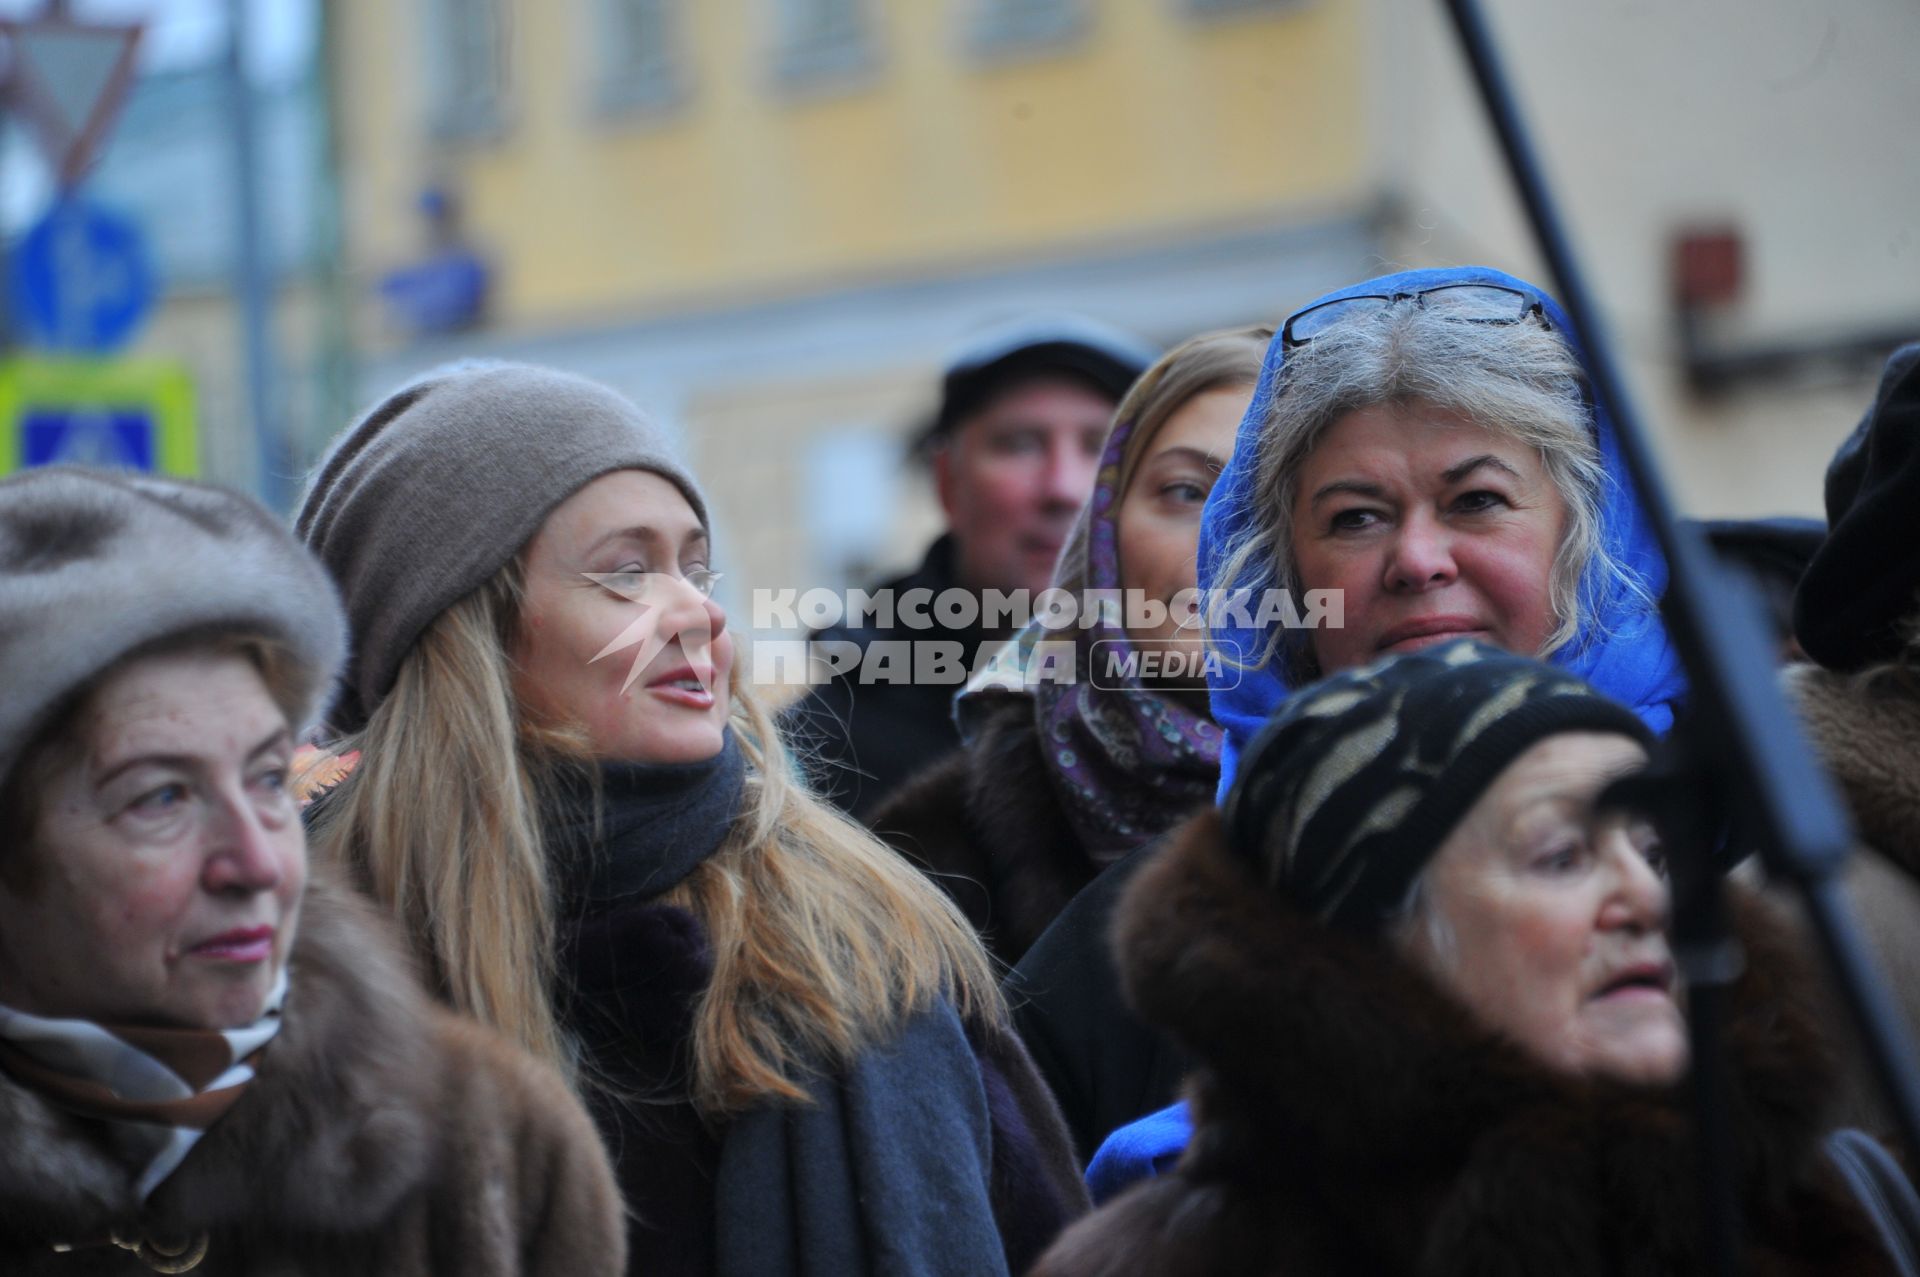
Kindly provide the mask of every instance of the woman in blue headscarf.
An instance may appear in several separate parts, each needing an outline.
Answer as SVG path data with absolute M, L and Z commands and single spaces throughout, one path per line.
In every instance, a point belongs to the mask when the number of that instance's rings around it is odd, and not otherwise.
M 1291 315 L 1269 347 L 1257 389 L 1203 516 L 1197 565 L 1220 661 L 1209 670 L 1212 711 L 1224 734 L 1220 793 L 1231 787 L 1242 748 L 1295 689 L 1384 655 L 1467 637 L 1552 662 L 1633 710 L 1657 734 L 1669 729 L 1686 681 L 1656 613 L 1667 567 L 1624 476 L 1613 422 L 1593 403 L 1585 360 L 1557 303 L 1529 283 L 1481 266 L 1385 275 L 1326 295 Z M 1016 974 L 1021 1027 L 1084 1142 L 1165 1102 L 1177 1052 L 1121 1012 L 1105 944 L 1104 917 L 1140 855 L 1102 875 L 1035 946 Z M 1121 1153 L 1096 1160 L 1096 1191 L 1185 1144 L 1185 1124 L 1176 1117 L 1119 1137 Z
M 1198 552 L 1201 585 L 1244 605 L 1217 613 L 1213 637 L 1227 660 L 1213 681 L 1213 712 L 1228 734 L 1220 793 L 1230 787 L 1239 749 L 1296 687 L 1387 654 L 1469 636 L 1558 665 L 1630 707 L 1657 733 L 1667 730 L 1686 683 L 1656 611 L 1667 567 L 1623 474 L 1613 422 L 1592 400 L 1585 361 L 1556 302 L 1522 280 L 1484 267 L 1462 267 L 1387 275 L 1325 296 L 1291 316 L 1272 343 L 1233 455 L 1206 507 Z M 1293 592 L 1338 591 L 1342 605 L 1318 614 L 1297 596 L 1293 613 L 1342 623 L 1292 629 L 1270 619 L 1287 611 L 1259 605 L 1274 586 Z

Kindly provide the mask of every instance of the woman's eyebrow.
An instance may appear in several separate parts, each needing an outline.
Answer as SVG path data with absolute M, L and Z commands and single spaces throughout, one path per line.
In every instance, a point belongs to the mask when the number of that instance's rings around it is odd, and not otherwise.
M 193 753 L 173 753 L 160 750 L 138 754 L 122 759 L 111 761 L 99 770 L 94 781 L 95 786 L 104 786 L 127 771 L 142 765 L 150 765 L 185 770 L 200 766 L 203 760 Z M 291 733 L 285 726 L 273 728 L 269 734 L 248 750 L 245 758 L 248 764 L 276 747 L 291 746 Z
M 1493 454 L 1481 454 L 1464 460 L 1442 472 L 1442 479 L 1449 484 L 1458 482 L 1482 467 L 1489 467 L 1499 470 L 1516 479 L 1521 477 L 1518 471 L 1503 459 Z
M 186 770 L 194 766 L 196 760 L 192 755 L 154 750 L 114 761 L 98 770 L 93 780 L 95 789 L 104 787 L 125 773 L 143 765 Z
M 291 733 L 286 727 L 280 727 L 273 731 L 250 750 L 247 756 L 249 762 L 278 747 L 291 747 L 292 743 Z
M 1367 481 L 1355 479 L 1342 479 L 1325 484 L 1315 491 L 1309 504 L 1317 504 L 1329 496 L 1344 494 L 1350 494 L 1379 499 L 1384 497 L 1384 489 L 1378 485 Z
M 1583 804 L 1579 796 L 1563 792 L 1550 792 L 1522 798 L 1502 823 L 1499 835 L 1509 843 L 1522 843 L 1539 830 L 1581 824 Z
M 589 555 L 616 541 L 627 540 L 637 541 L 649 546 L 672 545 L 673 539 L 672 535 L 657 528 L 645 525 L 612 530 L 598 538 L 587 547 L 585 553 Z M 695 526 L 682 532 L 682 548 L 687 549 L 707 546 L 710 535 L 702 528 Z
M 1178 445 L 1156 453 L 1152 459 L 1155 462 L 1166 460 L 1191 461 L 1214 470 L 1222 469 L 1224 465 L 1224 458 L 1211 452 L 1187 445 Z
M 634 540 L 649 544 L 657 544 L 664 539 L 662 535 L 657 529 L 647 526 L 636 526 L 611 530 L 595 540 L 587 547 L 586 553 L 591 554 L 614 542 L 624 540 Z

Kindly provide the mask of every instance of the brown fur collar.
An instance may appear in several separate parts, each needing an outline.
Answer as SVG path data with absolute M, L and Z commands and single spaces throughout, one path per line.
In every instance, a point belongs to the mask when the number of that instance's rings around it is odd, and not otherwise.
M 1466 1011 L 1381 944 L 1330 932 L 1269 894 L 1226 849 L 1216 813 L 1191 820 L 1132 884 L 1119 909 L 1116 937 L 1128 992 L 1145 1017 L 1167 1028 L 1204 1064 L 1189 1083 L 1196 1135 L 1177 1176 L 1154 1184 L 1135 1214 L 1213 1221 L 1215 1244 L 1227 1235 L 1235 1263 L 1310 1255 L 1342 1257 L 1339 1263 L 1278 1264 L 1277 1271 L 1529 1273 L 1697 1272 L 1689 1113 L 1676 1095 L 1554 1076 L 1475 1024 Z M 1730 1008 L 1731 1093 L 1746 1216 L 1760 1258 L 1817 1256 L 1820 1271 L 1881 1272 L 1879 1253 L 1850 1205 L 1836 1197 L 1817 1159 L 1821 1109 L 1831 1089 L 1832 1063 L 1813 1025 L 1808 979 L 1785 934 L 1756 898 L 1736 900 L 1737 929 L 1749 959 Z M 1189 1261 L 1117 1271 L 1209 1271 Z
M 431 1173 L 434 1147 L 437 1047 L 424 1022 L 434 1017 L 403 961 L 361 901 L 321 882 L 308 888 L 292 959 L 284 1028 L 268 1048 L 257 1080 L 139 1212 L 131 1194 L 130 1173 L 92 1124 L 60 1111 L 0 1074 L 0 1237 L 88 1240 L 139 1217 L 154 1234 L 184 1235 L 236 1227 L 282 1235 L 374 1227 Z
M 1915 674 L 1887 667 L 1856 674 L 1837 673 L 1809 664 L 1783 670 L 1781 681 L 1814 745 L 1841 786 L 1863 838 L 1910 873 L 1920 877 L 1920 682 Z
M 1044 760 L 1030 703 L 1019 698 L 997 708 L 984 720 L 971 744 L 901 788 L 875 815 L 870 824 L 883 839 L 922 865 L 954 898 L 1003 963 L 1015 963 L 1072 897 L 1104 867 L 1086 854 L 1053 787 L 1052 774 Z

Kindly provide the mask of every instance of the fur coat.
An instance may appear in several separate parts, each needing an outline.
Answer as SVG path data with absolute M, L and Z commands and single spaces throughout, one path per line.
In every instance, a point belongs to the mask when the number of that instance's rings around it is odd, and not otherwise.
M 149 1272 L 147 1263 L 107 1240 L 115 1227 L 163 1240 L 207 1234 L 204 1277 L 335 1277 L 343 1273 L 441 1277 L 579 1276 L 622 1272 L 624 1247 L 620 1204 L 607 1158 L 588 1118 L 561 1079 L 489 1031 L 430 1004 L 365 904 L 317 882 L 308 889 L 292 957 L 284 1028 L 267 1048 L 257 1078 L 141 1209 L 131 1197 L 131 1174 L 105 1143 L 99 1125 L 56 1108 L 0 1073 L 0 1273 L 68 1277 Z M 64 1253 L 51 1248 L 60 1243 L 95 1242 Z
M 1782 672 L 1782 685 L 1818 753 L 1838 785 L 1864 845 L 1858 848 L 1844 871 L 1843 884 L 1864 938 L 1878 962 L 1886 984 L 1906 1017 L 1908 1031 L 1920 1041 L 1920 685 L 1915 675 L 1891 669 L 1858 676 L 1801 664 Z M 1891 1126 L 1850 1023 L 1844 1021 L 1840 993 L 1830 992 L 1835 1034 L 1844 1045 L 1845 1076 L 1841 1114 L 1844 1121 L 1886 1134 Z
M 1052 786 L 1030 705 L 1012 701 L 991 713 L 973 742 L 899 788 L 869 821 L 876 834 L 916 863 L 953 898 L 999 961 L 1013 966 L 1079 890 L 1105 867 L 1087 854 Z
M 1169 1027 L 1203 1064 L 1189 1080 L 1195 1136 L 1176 1172 L 1137 1187 L 1068 1231 L 1036 1268 L 1036 1277 L 1360 1274 L 1554 1275 L 1703 1273 L 1689 1161 L 1692 1131 L 1685 1104 L 1667 1093 L 1561 1077 L 1529 1062 L 1379 942 L 1334 933 L 1285 906 L 1226 851 L 1216 814 L 1193 820 L 1141 874 L 1122 905 L 1118 932 L 1130 995 L 1147 1017 Z M 1820 1112 L 1831 1078 L 1790 944 L 1750 896 L 1736 910 L 1749 962 L 1731 1006 L 1732 1095 L 1749 1253 L 1744 1271 L 1768 1275 L 1891 1273 L 1876 1236 L 1822 1161 Z

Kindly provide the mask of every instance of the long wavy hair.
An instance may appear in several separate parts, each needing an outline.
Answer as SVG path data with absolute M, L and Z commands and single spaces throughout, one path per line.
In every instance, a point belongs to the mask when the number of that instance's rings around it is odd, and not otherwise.
M 513 660 L 524 595 L 517 561 L 433 621 L 404 661 L 392 690 L 361 731 L 331 743 L 329 755 L 361 751 L 354 774 L 315 808 L 312 834 L 317 854 L 342 864 L 398 921 L 423 971 L 444 1001 L 501 1029 L 585 1088 L 593 1083 L 561 1021 L 551 860 L 542 813 L 561 773 L 586 761 L 580 737 L 534 725 L 513 697 Z M 812 1071 L 838 1068 L 888 1036 L 906 1016 L 944 996 L 965 1016 L 1000 1024 L 1006 1016 L 989 959 L 959 910 L 896 853 L 806 790 L 770 717 L 735 663 L 729 720 L 749 764 L 742 805 L 720 850 L 661 899 L 688 909 L 704 924 L 714 971 L 693 1015 L 690 1099 L 709 1118 L 732 1114 L 768 1098 L 803 1100 Z

